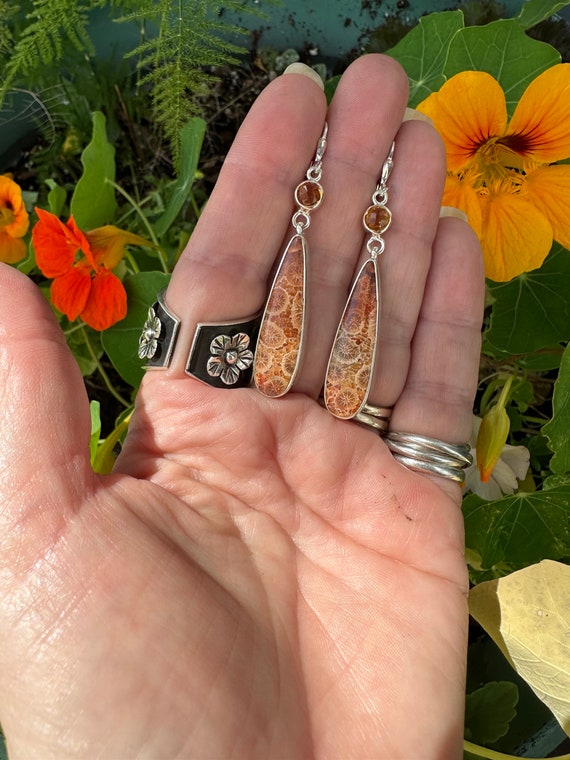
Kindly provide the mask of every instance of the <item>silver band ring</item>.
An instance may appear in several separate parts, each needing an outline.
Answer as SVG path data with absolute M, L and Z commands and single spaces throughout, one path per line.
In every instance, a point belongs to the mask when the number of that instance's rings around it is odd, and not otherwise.
M 416 434 L 392 431 L 385 438 L 385 442 L 396 460 L 410 469 L 419 472 L 438 475 L 462 484 L 465 479 L 464 469 L 472 464 L 472 458 L 469 444 L 453 444 L 433 438 Z
M 259 330 L 260 313 L 252 317 L 229 323 L 198 323 L 185 368 L 187 374 L 211 386 L 221 388 L 249 387 L 252 377 L 252 369 L 255 344 Z M 157 295 L 157 301 L 150 307 L 139 340 L 138 357 L 145 360 L 145 369 L 165 369 L 170 365 L 180 328 L 180 320 L 165 304 L 165 290 Z
M 169 310 L 164 299 L 165 291 L 163 290 L 158 293 L 156 302 L 149 308 L 146 320 L 139 339 L 138 358 L 146 360 L 145 369 L 165 369 L 170 365 L 180 326 L 180 319 Z
M 233 388 L 248 387 L 252 380 L 254 355 L 261 319 L 261 311 L 254 316 L 232 323 L 198 323 L 185 369 L 187 374 L 211 386 L 219 388 Z
M 377 406 L 366 403 L 360 412 L 359 412 L 351 419 L 376 431 L 382 436 L 388 432 L 390 420 L 392 413 L 392 408 Z

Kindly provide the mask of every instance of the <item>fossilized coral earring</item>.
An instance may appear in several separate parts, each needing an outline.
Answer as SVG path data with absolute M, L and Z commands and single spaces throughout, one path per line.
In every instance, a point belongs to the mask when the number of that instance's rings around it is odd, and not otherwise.
M 325 194 L 320 183 L 322 172 L 322 160 L 325 152 L 328 127 L 325 122 L 324 130 L 318 144 L 314 160 L 306 174 L 306 179 L 297 186 L 294 195 L 297 208 L 291 219 L 295 232 L 285 247 L 272 284 L 263 314 L 255 355 L 253 375 L 256 388 L 266 396 L 276 398 L 284 395 L 291 389 L 300 368 L 303 349 L 303 338 L 306 333 L 307 273 L 308 245 L 305 234 L 310 224 L 310 215 L 321 203 Z
M 376 354 L 380 308 L 380 283 L 377 258 L 384 252 L 385 244 L 382 235 L 390 226 L 392 215 L 387 206 L 388 197 L 387 182 L 393 163 L 394 143 L 383 166 L 381 176 L 372 197 L 372 205 L 368 207 L 363 216 L 363 224 L 370 236 L 366 244 L 369 255 L 356 276 L 337 330 L 327 369 L 324 388 L 325 407 L 335 416 L 344 419 L 351 419 L 361 412 L 367 401 L 371 385 Z

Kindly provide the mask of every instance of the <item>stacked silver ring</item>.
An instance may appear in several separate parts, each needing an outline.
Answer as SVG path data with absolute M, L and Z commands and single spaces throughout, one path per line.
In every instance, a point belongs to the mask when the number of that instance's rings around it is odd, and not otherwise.
M 392 415 L 392 407 L 381 407 L 366 403 L 360 412 L 356 414 L 353 420 L 373 429 L 383 436 L 388 432 L 390 420 Z
M 469 444 L 452 444 L 430 437 L 409 433 L 398 432 L 392 431 L 384 439 L 395 459 L 410 469 L 418 472 L 438 475 L 460 483 L 464 483 L 465 477 L 464 469 L 471 465 L 473 460 L 470 451 Z

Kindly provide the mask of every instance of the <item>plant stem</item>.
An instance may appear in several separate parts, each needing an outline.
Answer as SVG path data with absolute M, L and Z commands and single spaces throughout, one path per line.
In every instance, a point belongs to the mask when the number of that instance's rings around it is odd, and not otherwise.
M 108 390 L 114 398 L 126 408 L 127 408 L 131 405 L 115 388 L 101 363 L 91 343 L 87 332 L 82 324 L 82 332 L 85 343 L 91 356 L 97 367 L 98 371 Z
M 155 247 L 163 270 L 166 274 L 170 273 L 167 265 L 166 258 L 159 244 L 154 231 L 148 220 L 144 214 L 141 207 L 131 195 L 116 183 L 108 179 L 104 180 L 113 186 L 115 190 L 121 194 L 130 204 L 140 217 Z
M 487 760 L 519 760 L 518 756 L 507 754 L 477 745 L 464 739 L 464 750 L 479 757 L 484 758 Z M 566 754 L 564 755 L 550 758 L 550 760 L 570 760 L 570 755 Z

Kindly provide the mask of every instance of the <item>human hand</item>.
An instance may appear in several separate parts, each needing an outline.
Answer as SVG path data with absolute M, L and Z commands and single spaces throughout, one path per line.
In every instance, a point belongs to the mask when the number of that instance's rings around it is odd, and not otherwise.
M 457 442 L 468 439 L 478 363 L 483 286 L 482 264 L 477 241 L 463 220 L 438 217 L 446 166 L 443 148 L 430 124 L 402 120 L 407 96 L 406 75 L 392 59 L 372 55 L 358 59 L 343 75 L 328 114 L 329 134 L 322 179 L 326 196 L 310 227 L 310 323 L 305 362 L 293 393 L 272 401 L 252 389 L 216 390 L 182 372 L 196 323 L 231 319 L 255 312 L 264 301 L 269 273 L 291 231 L 292 193 L 309 165 L 326 116 L 325 96 L 308 77 L 286 74 L 267 86 L 250 112 L 226 161 L 219 182 L 171 279 L 166 302 L 183 321 L 171 369 L 145 375 L 125 446 L 112 476 L 95 475 L 89 465 L 90 418 L 83 383 L 47 306 L 30 281 L 11 268 L 0 267 L 0 389 L 1 598 L 0 715 L 12 758 L 159 758 L 295 760 L 446 759 L 461 756 L 467 618 L 460 489 L 455 483 L 411 472 L 395 461 L 382 440 L 367 428 L 334 418 L 318 404 L 328 353 L 365 237 L 360 222 L 393 139 L 397 146 L 390 186 L 391 225 L 380 262 L 383 294 L 378 366 L 369 401 L 394 408 L 391 428 Z

